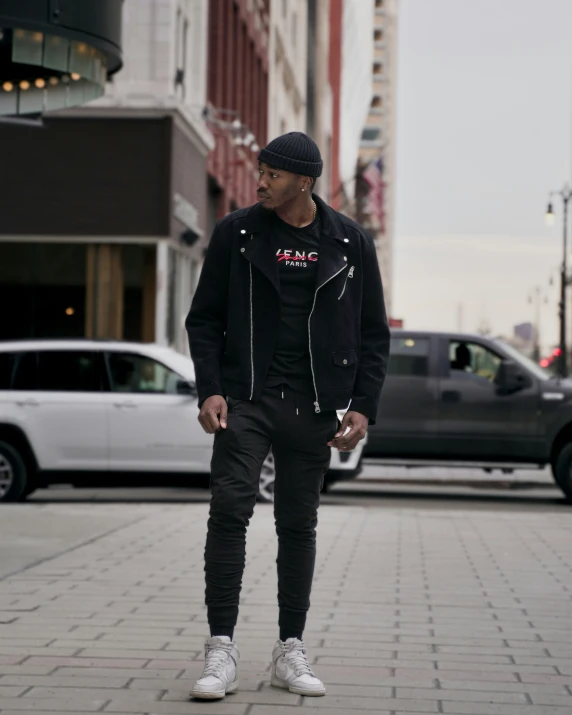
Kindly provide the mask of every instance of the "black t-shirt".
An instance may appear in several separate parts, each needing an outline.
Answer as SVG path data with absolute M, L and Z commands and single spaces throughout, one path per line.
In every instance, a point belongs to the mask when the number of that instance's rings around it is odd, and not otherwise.
M 288 385 L 293 389 L 309 394 L 313 394 L 313 383 L 310 363 L 308 321 L 314 298 L 319 251 L 320 226 L 318 217 L 312 224 L 302 228 L 291 226 L 276 216 L 273 235 L 275 258 L 278 264 L 281 290 L 282 311 L 278 338 L 267 382 L 267 386 Z

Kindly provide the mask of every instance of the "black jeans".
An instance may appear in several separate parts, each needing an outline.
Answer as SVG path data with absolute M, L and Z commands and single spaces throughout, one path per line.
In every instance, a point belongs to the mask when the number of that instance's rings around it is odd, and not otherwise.
M 205 552 L 206 604 L 212 634 L 218 628 L 224 634 L 236 626 L 245 557 L 246 530 L 254 509 L 262 463 L 272 447 L 276 471 L 274 512 L 278 541 L 278 586 L 279 624 L 281 633 L 292 630 L 292 636 L 303 631 L 308 610 L 315 562 L 317 514 L 320 492 L 330 460 L 330 449 L 326 444 L 334 435 L 338 425 L 336 412 L 315 413 L 312 398 L 285 388 L 266 388 L 260 401 L 255 403 L 229 398 L 228 427 L 216 433 L 211 468 L 211 493 L 210 514 Z

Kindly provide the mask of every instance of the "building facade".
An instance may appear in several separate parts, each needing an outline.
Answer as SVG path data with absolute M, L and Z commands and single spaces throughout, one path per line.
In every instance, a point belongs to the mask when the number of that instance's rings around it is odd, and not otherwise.
M 11 318 L 0 325 L 0 338 L 55 337 L 84 337 L 144 340 L 185 349 L 184 319 L 198 275 L 207 238 L 208 212 L 206 173 L 208 154 L 215 144 L 202 114 L 206 101 L 206 30 L 208 3 L 204 0 L 164 0 L 160 3 L 137 0 L 126 0 L 124 7 L 124 68 L 107 87 L 105 96 L 81 109 L 60 111 L 46 117 L 43 127 L 7 126 L 0 135 L 0 149 L 13 170 L 0 176 L 0 264 L 4 272 L 1 297 L 15 306 Z
M 371 103 L 368 116 L 362 132 L 357 174 L 359 178 L 356 184 L 356 212 L 358 220 L 371 232 L 376 241 L 377 253 L 384 284 L 388 314 L 392 318 L 392 296 L 393 262 L 396 124 L 397 58 L 397 29 L 398 7 L 397 0 L 374 0 L 373 19 L 370 25 L 374 48 L 374 55 L 371 67 Z
M 357 3 L 350 0 L 334 0 L 341 6 L 341 52 L 337 55 L 341 60 L 339 69 L 340 77 L 338 120 L 338 139 L 336 155 L 338 164 L 338 176 L 333 189 L 339 198 L 342 211 L 355 217 L 355 179 L 363 127 L 367 120 L 372 98 L 371 70 L 374 54 L 374 41 L 371 30 L 371 20 L 374 9 L 374 0 L 363 0 Z
M 268 138 L 270 139 L 290 131 L 305 131 L 306 127 L 307 55 L 308 3 L 304 0 L 275 0 L 270 5 L 269 64 L 269 107 Z
M 215 147 L 208 157 L 208 176 L 209 234 L 217 220 L 230 211 L 254 203 L 256 199 L 257 159 L 259 148 L 267 143 L 268 131 L 268 96 L 270 0 L 210 0 L 208 26 L 207 115 L 207 124 L 215 139 Z
M 334 109 L 330 61 L 331 53 L 340 50 L 338 45 L 331 46 L 331 32 L 332 0 L 315 0 L 307 3 L 307 58 L 306 81 L 306 133 L 315 140 L 320 149 L 323 161 L 322 175 L 317 181 L 316 190 L 326 202 L 331 203 L 333 198 L 332 185 L 333 166 L 335 161 L 335 153 L 333 137 Z

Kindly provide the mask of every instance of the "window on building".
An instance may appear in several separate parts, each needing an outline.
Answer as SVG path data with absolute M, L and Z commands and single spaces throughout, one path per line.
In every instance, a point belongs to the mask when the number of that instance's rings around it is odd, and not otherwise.
M 377 108 L 381 108 L 383 104 L 383 100 L 381 96 L 379 95 L 373 95 L 371 103 L 371 107 L 375 109 Z
M 187 66 L 188 60 L 188 45 L 189 23 L 186 17 L 183 22 L 182 41 L 182 51 L 181 68 L 183 72 L 183 93 L 185 88 L 184 83 L 188 68 Z
M 174 45 L 175 53 L 175 62 L 176 66 L 179 66 L 180 54 L 180 50 L 181 32 L 180 30 L 182 22 L 182 15 L 181 8 L 178 6 L 176 15 L 175 34 L 175 47 Z
M 397 376 L 418 377 L 426 377 L 429 373 L 429 349 L 430 343 L 428 339 L 424 338 L 392 338 L 390 345 L 390 353 L 387 374 Z
M 184 99 L 185 93 L 185 80 L 187 72 L 189 23 L 187 17 L 183 15 L 180 6 L 177 10 L 175 33 L 176 31 L 175 42 L 175 76 L 174 80 L 176 89 L 180 88 L 181 95 Z
M 375 75 L 379 75 L 383 74 L 383 64 L 380 62 L 374 62 L 373 69 L 373 74 Z
M 297 41 L 297 14 L 294 12 L 292 15 L 292 42 L 294 49 L 296 49 Z
M 380 137 L 381 133 L 381 129 L 378 127 L 365 127 L 362 133 L 362 141 L 377 141 Z
M 378 8 L 378 9 L 383 7 L 383 0 L 375 0 L 375 7 Z
M 382 41 L 383 37 L 383 30 L 378 28 L 374 30 L 374 40 L 377 42 Z

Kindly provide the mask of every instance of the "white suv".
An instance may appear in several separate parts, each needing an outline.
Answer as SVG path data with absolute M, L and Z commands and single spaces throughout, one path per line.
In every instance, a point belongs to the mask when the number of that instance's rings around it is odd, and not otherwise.
M 168 348 L 148 344 L 78 340 L 38 340 L 0 343 L 0 501 L 14 501 L 24 498 L 37 488 L 53 483 L 133 485 L 172 483 L 165 474 L 184 476 L 192 473 L 205 475 L 209 472 L 213 438 L 204 433 L 197 420 L 198 410 L 193 362 L 188 358 Z M 342 454 L 333 449 L 328 482 L 355 476 L 360 470 L 362 443 L 354 452 Z M 274 463 L 270 454 L 262 470 L 259 495 L 265 500 L 273 500 Z

